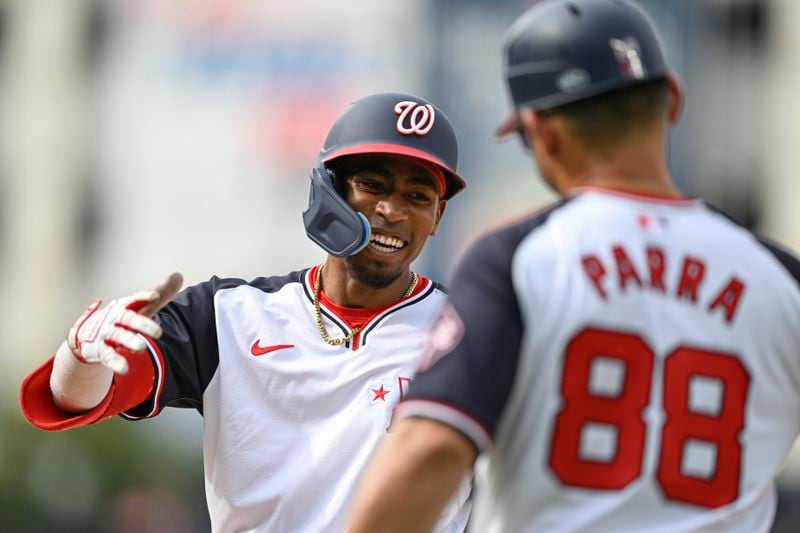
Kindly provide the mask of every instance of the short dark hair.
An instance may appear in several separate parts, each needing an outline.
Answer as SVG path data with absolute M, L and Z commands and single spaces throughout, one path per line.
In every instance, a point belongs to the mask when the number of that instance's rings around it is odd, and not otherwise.
M 583 143 L 592 148 L 603 148 L 613 146 L 619 141 L 661 117 L 666 110 L 667 81 L 663 78 L 646 82 L 632 87 L 603 94 L 547 110 L 545 113 L 561 116 L 569 128 Z

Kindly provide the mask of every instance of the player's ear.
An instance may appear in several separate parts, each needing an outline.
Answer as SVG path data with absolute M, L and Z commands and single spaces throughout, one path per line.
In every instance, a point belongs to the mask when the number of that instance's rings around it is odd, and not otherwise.
M 682 85 L 678 77 L 671 73 L 666 76 L 667 96 L 667 119 L 669 124 L 673 125 L 677 123 L 681 115 L 684 99 Z
M 438 226 L 444 214 L 447 205 L 447 201 L 443 199 L 440 199 L 436 208 L 436 212 L 435 217 L 434 224 L 429 235 L 432 236 L 436 235 L 438 230 Z

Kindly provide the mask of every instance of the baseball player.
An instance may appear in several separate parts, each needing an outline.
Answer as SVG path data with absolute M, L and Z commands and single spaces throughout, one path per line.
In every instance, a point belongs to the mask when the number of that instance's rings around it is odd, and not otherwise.
M 451 298 L 433 329 L 422 360 L 427 369 L 418 375 L 397 409 L 392 430 L 368 468 L 354 505 L 350 532 L 427 531 L 477 456 L 474 532 L 769 531 L 776 508 L 775 480 L 800 427 L 800 261 L 750 232 L 699 200 L 683 197 L 673 185 L 666 161 L 667 132 L 680 113 L 682 90 L 668 68 L 651 23 L 640 8 L 626 0 L 546 0 L 535 4 L 509 29 L 505 46 L 505 74 L 515 110 L 498 132 L 520 132 L 546 182 L 564 198 L 555 205 L 477 240 L 458 267 L 451 285 Z
M 203 416 L 204 466 L 207 498 L 213 531 L 322 532 L 341 530 L 354 485 L 388 424 L 392 406 L 406 393 L 428 329 L 445 298 L 441 285 L 412 271 L 410 266 L 441 221 L 447 201 L 464 188 L 465 182 L 456 172 L 458 145 L 450 120 L 430 102 L 410 94 L 382 93 L 356 100 L 333 124 L 312 173 L 309 206 L 303 217 L 308 236 L 329 254 L 323 264 L 281 276 L 250 280 L 214 278 L 179 292 L 181 277 L 175 273 L 156 288 L 106 303 L 94 302 L 78 320 L 54 356 L 26 378 L 21 387 L 21 408 L 31 424 L 50 431 L 88 425 L 116 415 L 132 420 L 154 417 L 166 406 L 196 408 Z M 468 516 L 468 485 L 442 514 L 438 531 L 463 531 Z

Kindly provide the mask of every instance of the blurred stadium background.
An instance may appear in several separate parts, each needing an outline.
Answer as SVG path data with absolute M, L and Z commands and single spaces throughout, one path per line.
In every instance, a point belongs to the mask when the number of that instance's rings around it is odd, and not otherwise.
M 115 420 L 80 431 L 48 435 L 25 425 L 17 406 L 17 390 L 24 375 L 50 355 L 85 305 L 95 297 L 114 297 L 152 285 L 173 269 L 182 271 L 190 284 L 216 275 L 243 277 L 283 273 L 321 261 L 324 255 L 305 238 L 300 216 L 307 200 L 307 174 L 332 119 L 354 98 L 381 90 L 415 91 L 437 103 L 454 121 L 462 146 L 460 172 L 469 179 L 469 190 L 450 204 L 441 232 L 416 266 L 421 272 L 446 280 L 454 260 L 481 230 L 551 201 L 516 142 L 494 143 L 491 130 L 508 107 L 501 76 L 500 43 L 505 28 L 532 0 L 340 0 L 333 2 L 293 0 L 0 0 L 0 289 L 3 301 L 0 334 L 0 530 L 7 531 L 143 532 L 208 531 L 201 462 L 201 418 L 196 412 L 169 410 L 153 421 L 138 424 Z M 641 0 L 659 24 L 670 59 L 689 91 L 683 119 L 671 138 L 671 164 L 683 192 L 704 197 L 759 232 L 800 251 L 800 181 L 796 177 L 800 163 L 800 106 L 797 101 L 800 5 L 796 0 Z M 800 453 L 784 470 L 776 532 L 795 531 L 800 520 Z

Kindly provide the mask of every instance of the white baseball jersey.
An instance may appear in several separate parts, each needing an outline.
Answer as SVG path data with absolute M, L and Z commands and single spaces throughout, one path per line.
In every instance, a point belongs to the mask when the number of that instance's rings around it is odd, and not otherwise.
M 323 323 L 333 337 L 344 336 L 357 326 L 361 329 L 346 346 L 327 346 L 318 330 L 313 302 L 314 284 L 319 271 L 317 267 L 283 277 L 260 278 L 250 281 L 215 278 L 184 290 L 155 317 L 165 332 L 156 342 L 148 339 L 153 364 L 143 371 L 133 360 L 130 375 L 117 378 L 111 395 L 126 395 L 129 380 L 147 383 L 152 391 L 146 401 L 122 413 L 129 420 L 154 416 L 167 406 L 196 408 L 203 416 L 203 438 L 206 496 L 214 532 L 330 532 L 343 530 L 353 490 L 375 446 L 385 434 L 393 407 L 405 393 L 416 368 L 426 333 L 446 297 L 441 287 L 422 276 L 412 295 L 382 308 L 350 309 L 337 306 L 321 294 Z M 52 360 L 39 369 L 23 384 L 23 408 L 34 423 L 51 430 L 94 422 L 112 414 L 107 401 L 92 412 L 77 417 L 81 422 L 55 420 L 67 414 L 54 412 L 47 381 Z M 469 514 L 469 485 L 465 485 L 444 513 L 436 531 L 462 532 Z
M 423 416 L 440 420 L 466 433 L 484 453 L 478 467 L 473 529 L 482 533 L 544 531 L 704 531 L 749 532 L 770 530 L 776 506 L 775 479 L 795 439 L 800 425 L 800 262 L 697 200 L 670 201 L 597 189 L 583 189 L 551 209 L 481 238 L 461 262 L 453 281 L 451 299 L 431 333 L 425 372 L 418 374 L 396 416 Z

